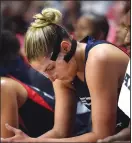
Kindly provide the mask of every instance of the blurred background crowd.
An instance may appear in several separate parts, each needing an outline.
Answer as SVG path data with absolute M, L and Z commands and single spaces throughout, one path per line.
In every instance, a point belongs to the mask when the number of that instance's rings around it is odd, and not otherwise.
M 26 31 L 33 19 L 32 20 L 33 15 L 39 12 L 44 8 L 51 7 L 59 9 L 63 14 L 63 17 L 62 24 L 77 40 L 81 40 L 82 39 L 87 35 L 93 36 L 94 37 L 98 39 L 101 39 L 106 40 L 115 44 L 125 50 L 123 43 L 123 32 L 123 23 L 121 24 L 122 19 L 124 14 L 127 13 L 130 8 L 130 1 L 82 1 L 84 0 L 78 1 L 62 1 L 58 0 L 54 1 L 47 1 L 43 0 L 39 1 L 32 1 L 26 0 L 24 1 L 2 1 L 1 3 L 2 23 L 2 27 L 9 30 L 14 31 L 17 36 L 21 44 L 21 47 L 23 47 L 24 37 Z

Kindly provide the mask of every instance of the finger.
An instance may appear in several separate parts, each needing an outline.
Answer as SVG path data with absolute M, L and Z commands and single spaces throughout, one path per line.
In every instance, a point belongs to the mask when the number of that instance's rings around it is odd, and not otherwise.
M 6 142 L 7 143 L 9 141 L 7 139 L 1 138 L 1 143 L 5 143 Z
M 98 140 L 96 141 L 98 142 L 102 142 L 104 141 L 100 139 Z
M 14 132 L 15 134 L 20 130 L 13 127 L 6 123 L 5 125 L 8 130 Z
M 1 141 L 4 141 L 4 138 L 1 138 Z
M 114 141 L 110 138 L 112 137 L 108 137 L 104 139 L 100 139 L 96 142 L 103 143 L 108 143 Z
M 3 143 L 4 141 L 4 139 L 2 137 L 0 142 Z
M 17 137 L 15 135 L 14 137 L 6 138 L 1 138 L 1 142 L 5 142 L 3 143 L 7 142 L 5 143 L 11 143 L 15 141 L 13 140 Z
M 5 138 L 1 138 L 1 140 L 3 139 Z
M 120 143 L 118 142 L 123 143 L 129 143 L 131 141 L 115 141 L 112 143 Z

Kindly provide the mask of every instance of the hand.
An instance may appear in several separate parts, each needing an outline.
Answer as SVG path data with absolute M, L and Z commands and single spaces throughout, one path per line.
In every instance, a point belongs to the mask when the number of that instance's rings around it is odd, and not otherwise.
M 116 139 L 112 136 L 110 136 L 104 139 L 100 139 L 96 142 L 100 143 L 104 143 L 102 142 L 107 143 L 114 142 L 115 140 Z
M 110 142 L 108 142 L 108 143 L 132 143 L 130 141 L 110 141 Z M 105 141 L 104 140 L 98 140 L 97 142 L 100 142 L 100 143 L 105 143 Z M 106 143 L 107 143 L 107 142 Z
M 120 143 L 118 142 L 122 143 L 126 142 L 124 143 L 130 143 L 130 141 L 120 141 L 118 140 L 117 142 L 117 138 L 114 137 L 114 136 L 110 136 L 104 139 L 100 139 L 96 142 L 101 143 Z
M 8 138 L 4 138 L 6 139 L 1 138 L 1 142 L 33 142 L 33 138 L 30 137 L 23 132 L 19 129 L 17 129 L 7 124 L 5 124 L 5 125 L 7 129 L 8 130 L 14 133 L 15 135 L 15 136 Z

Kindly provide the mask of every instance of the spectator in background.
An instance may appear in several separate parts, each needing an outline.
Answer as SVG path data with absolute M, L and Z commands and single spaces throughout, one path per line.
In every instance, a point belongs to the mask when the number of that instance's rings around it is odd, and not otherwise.
M 127 34 L 125 38 L 124 45 L 125 46 L 127 50 L 127 55 L 128 53 L 130 57 L 131 51 L 131 46 L 130 48 L 131 44 L 131 38 L 130 40 L 131 35 L 130 37 L 131 33 L 130 34 L 131 30 L 130 32 L 131 24 L 130 15 L 130 11 L 129 11 L 126 16 L 127 16 L 127 19 L 129 20 L 126 21 L 127 23 L 126 27 L 127 25 L 127 30 L 128 30 Z
M 23 15 L 24 12 L 25 14 L 25 10 L 26 12 L 31 2 L 29 1 L 2 1 L 1 4 L 3 8 L 2 7 L 2 12 L 4 16 L 6 13 L 6 17 L 8 14 L 8 16 Z
M 3 25 L 3 29 L 9 30 L 10 31 L 14 33 L 18 39 L 20 43 L 20 47 L 21 47 L 20 51 L 22 55 L 25 55 L 24 50 L 24 37 L 27 30 L 28 23 L 24 20 L 24 16 L 22 15 L 17 15 L 15 16 L 9 17 L 5 19 L 4 20 Z
M 113 4 L 108 10 L 106 14 L 107 18 L 110 20 L 111 20 L 116 24 L 118 24 L 120 20 L 121 17 L 126 13 L 127 13 L 130 8 L 130 1 L 128 0 L 126 1 L 114 1 Z
M 66 28 L 68 31 L 69 33 L 70 31 L 71 35 L 74 30 L 74 28 L 78 18 L 81 16 L 81 9 L 80 11 L 81 7 L 81 2 L 79 1 L 63 1 L 62 3 L 64 7 L 63 12 L 62 10 L 63 15 L 63 19 L 62 23 Z
M 127 13 L 130 8 L 130 0 L 126 1 L 113 1 L 113 5 L 109 8 L 106 14 L 106 16 L 109 22 L 110 28 L 109 33 L 107 39 L 107 41 L 114 43 L 117 41 L 115 40 L 116 34 L 116 30 L 120 22 L 120 19 L 125 15 L 123 14 Z
M 94 37 L 95 39 L 102 40 L 106 40 L 108 33 L 109 29 L 109 25 L 107 20 L 105 16 L 99 15 L 92 12 L 91 13 L 85 14 L 80 17 L 77 21 L 76 27 L 75 30 L 75 37 L 77 40 L 81 40 L 88 35 Z
M 24 47 L 23 49 L 24 43 L 24 37 L 25 33 L 27 30 L 28 25 L 28 21 L 26 20 L 25 15 L 31 3 L 30 1 L 3 1 L 2 3 L 3 7 L 2 12 L 3 21 L 2 25 L 2 29 L 5 29 L 10 31 L 14 33 L 17 37 L 20 43 L 21 51 L 21 52 L 24 56 Z
M 58 9 L 61 11 L 64 9 L 63 5 L 63 1 L 61 0 L 55 0 L 57 1 L 53 0 L 49 0 L 51 1 L 46 1 L 45 3 L 45 7 L 48 7 L 46 8 L 50 7 Z M 43 9 L 43 8 L 42 7 L 42 9 Z
M 130 12 L 129 10 L 120 20 L 120 22 L 118 26 L 116 31 L 115 44 L 121 48 L 123 50 L 129 54 L 130 54 Z M 128 40 L 126 39 L 124 43 L 124 40 L 127 35 L 127 38 L 129 38 Z
M 3 26 L 4 29 L 11 31 L 16 34 L 25 35 L 25 33 L 27 30 L 27 24 L 25 20 L 24 19 L 23 15 L 15 15 L 17 16 L 13 16 L 6 18 L 8 19 L 4 19 Z
M 115 2 L 111 1 L 100 1 L 94 0 L 96 1 L 81 1 L 82 4 L 81 11 L 86 13 L 93 12 L 100 15 L 106 15 L 106 14 L 108 10 L 113 4 Z

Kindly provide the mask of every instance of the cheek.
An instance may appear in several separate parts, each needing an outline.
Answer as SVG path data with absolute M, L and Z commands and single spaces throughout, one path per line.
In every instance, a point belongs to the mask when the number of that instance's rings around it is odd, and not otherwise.
M 56 62 L 56 66 L 55 71 L 58 77 L 65 77 L 69 78 L 70 77 L 74 77 L 76 73 L 77 69 L 77 67 L 75 62 L 72 58 L 69 62 L 70 63 L 67 63 L 63 60 L 59 60 L 59 58 Z
M 65 70 L 66 72 L 67 68 L 67 64 L 66 63 L 62 61 L 58 61 L 56 64 L 56 70 L 57 74 L 62 74 L 63 71 L 63 74 Z
M 92 36 L 93 34 L 93 30 L 92 29 L 88 29 L 85 31 L 85 35 L 89 35 Z
M 77 67 L 76 62 L 72 59 L 68 65 L 68 66 L 67 70 L 66 70 L 69 76 L 74 77 L 76 75 L 77 71 Z
M 121 28 L 117 31 L 117 36 L 121 38 L 125 38 L 125 37 L 127 33 L 127 31 L 125 29 Z
M 127 31 L 125 30 L 123 30 L 121 34 L 122 36 L 121 35 L 123 41 L 124 39 L 125 41 L 126 34 L 127 36 Z
M 69 64 L 68 64 L 64 61 L 65 62 L 58 63 L 58 65 L 56 69 L 56 74 L 57 72 L 58 77 L 63 77 L 67 78 L 72 77 L 74 73 L 74 69 L 73 65 Z
M 119 27 L 119 29 L 118 27 L 116 33 L 118 34 L 122 33 L 123 29 L 122 31 L 122 28 Z
M 128 32 L 124 27 L 123 32 L 125 36 L 126 36 Z
M 70 70 L 71 68 L 70 72 L 71 70 L 71 76 L 74 77 L 77 73 L 77 67 L 74 63 L 73 66 L 72 64 Z

